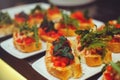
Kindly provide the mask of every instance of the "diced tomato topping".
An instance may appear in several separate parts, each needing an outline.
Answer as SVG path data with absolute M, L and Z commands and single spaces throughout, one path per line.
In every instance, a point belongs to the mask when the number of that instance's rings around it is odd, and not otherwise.
M 106 72 L 104 75 L 106 80 L 113 80 L 112 77 L 111 73 Z
M 119 28 L 120 30 L 120 24 L 116 24 L 116 28 Z
M 54 66 L 61 66 L 61 65 L 60 61 L 54 61 Z
M 90 22 L 89 18 L 88 21 L 84 16 L 83 12 L 79 11 L 77 11 L 73 13 L 72 12 L 71 17 L 76 19 L 83 23 L 90 23 Z
M 17 39 L 16 42 L 21 43 L 23 43 L 23 40 L 21 39 Z
M 59 67 L 63 67 L 67 66 L 67 65 L 72 63 L 73 61 L 68 58 L 59 56 L 54 56 L 52 57 L 52 61 L 54 65 L 55 66 Z
M 62 62 L 61 63 L 61 67 L 65 67 L 66 65 L 66 63 Z
M 76 29 L 76 27 L 72 25 L 59 24 L 57 27 L 58 29 L 57 30 L 61 29 L 62 28 L 68 28 L 74 30 Z
M 120 38 L 115 38 L 113 37 L 111 41 L 112 42 L 120 42 Z
M 26 37 L 24 40 L 26 45 L 30 45 L 31 43 L 35 41 L 34 39 L 30 37 Z
M 31 19 L 35 18 L 34 19 L 36 18 L 39 19 L 43 18 L 44 15 L 41 13 L 36 13 L 29 16 L 30 20 Z
M 21 23 L 25 22 L 27 20 L 23 17 L 20 17 L 19 14 L 17 15 L 15 15 L 15 20 L 16 22 Z
M 49 8 L 48 10 L 48 14 L 51 15 L 57 14 L 61 12 L 60 11 L 57 7 L 52 7 L 54 8 Z
M 64 64 L 69 64 L 70 60 L 69 58 L 63 57 L 62 56 L 61 62 L 66 63 Z
M 53 31 L 45 32 L 45 30 L 41 28 L 39 28 L 39 32 L 38 32 L 40 37 L 40 35 L 43 35 L 57 39 L 58 38 L 61 36 L 63 36 L 63 33 Z
M 109 64 L 106 68 L 106 69 L 108 72 L 112 72 L 112 68 Z

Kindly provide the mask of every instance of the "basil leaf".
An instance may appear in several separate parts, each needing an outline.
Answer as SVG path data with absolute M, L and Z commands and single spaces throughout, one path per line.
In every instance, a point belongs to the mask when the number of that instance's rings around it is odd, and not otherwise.
M 5 12 L 0 11 L 0 25 L 7 24 L 11 24 L 13 22 L 11 18 L 7 12 L 3 13 Z
M 38 31 L 37 25 L 36 25 L 34 26 L 33 27 L 34 36 L 36 43 L 36 47 L 38 47 L 39 40 Z
M 117 20 L 118 24 L 120 24 L 120 18 L 119 16 Z
M 87 19 L 91 18 L 88 16 L 89 12 L 89 10 L 87 8 L 84 12 L 84 17 Z
M 110 62 L 111 66 L 120 74 L 120 66 L 119 66 L 113 62 Z
M 66 27 L 69 27 L 67 25 L 72 25 L 77 28 L 79 27 L 79 21 L 76 19 L 74 19 L 70 17 L 66 14 L 62 13 L 63 18 L 62 23 L 66 25 Z
M 44 16 L 44 18 L 43 22 L 42 22 L 40 27 L 44 29 L 45 29 L 46 33 L 47 32 L 54 30 L 52 31 L 57 31 L 54 27 L 54 23 L 52 21 L 48 21 L 46 16 L 45 18 Z
M 42 9 L 39 5 L 36 5 L 34 9 L 31 10 L 31 12 L 32 14 L 36 12 L 36 11 L 40 11 L 41 13 Z
M 53 42 L 54 47 L 53 54 L 55 56 L 61 56 L 66 57 L 70 59 L 74 59 L 74 57 L 72 53 L 70 52 L 72 52 L 71 49 L 71 48 L 67 40 L 64 36 L 61 36 L 59 39 Z
M 61 55 L 65 57 L 67 57 L 71 59 L 73 59 L 75 57 L 72 55 L 73 54 L 69 52 L 70 48 L 69 47 L 65 47 L 62 51 L 62 54 Z

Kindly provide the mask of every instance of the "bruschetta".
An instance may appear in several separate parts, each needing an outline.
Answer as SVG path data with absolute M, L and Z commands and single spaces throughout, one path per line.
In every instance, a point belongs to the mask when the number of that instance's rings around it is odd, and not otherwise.
M 75 33 L 79 34 L 76 39 L 76 53 L 78 53 L 78 54 L 81 58 L 81 60 L 82 62 L 87 64 L 89 66 L 93 66 L 91 67 L 95 66 L 99 66 L 103 64 L 103 63 L 107 63 L 106 64 L 110 62 L 112 59 L 111 55 L 111 51 L 108 50 L 106 46 L 106 40 L 105 42 L 103 37 L 102 39 L 97 33 L 97 31 L 87 30 L 80 30 Z
M 9 12 L 4 12 L 0 11 L 0 35 L 3 36 L 12 34 L 14 28 L 14 24 L 13 21 L 8 13 Z
M 39 50 L 42 48 L 42 44 L 40 38 L 39 40 L 37 28 L 38 27 L 34 26 L 31 28 L 27 26 L 29 25 L 22 25 L 24 26 L 20 27 L 20 29 L 16 29 L 13 33 L 13 43 L 16 49 L 22 52 L 27 53 L 28 53 Z
M 105 67 L 105 70 L 102 75 L 102 80 L 120 80 L 120 61 L 116 62 L 112 62 L 108 65 Z
M 45 61 L 46 67 L 48 72 L 55 77 L 56 77 L 61 80 L 67 80 L 73 77 L 73 78 L 77 78 L 76 79 L 81 77 L 82 75 L 82 70 L 81 66 L 80 61 L 78 58 L 78 57 L 74 52 L 72 44 L 68 39 L 63 36 L 62 36 L 56 40 L 52 43 L 47 43 L 47 50 L 45 56 Z
M 58 31 L 58 30 L 55 29 L 54 24 L 52 21 L 50 21 L 45 17 L 39 28 L 38 33 L 39 31 L 39 36 L 43 41 L 48 42 L 52 42 L 61 36 L 63 36 L 63 33 Z

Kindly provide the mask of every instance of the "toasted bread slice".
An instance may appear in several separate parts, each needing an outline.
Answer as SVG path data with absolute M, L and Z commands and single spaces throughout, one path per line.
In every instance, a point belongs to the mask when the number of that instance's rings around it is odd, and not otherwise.
M 14 28 L 14 24 L 9 24 L 11 25 L 2 25 L 0 29 L 0 35 L 4 35 L 2 36 L 7 35 L 13 34 L 12 33 Z
M 48 42 L 52 42 L 56 40 L 56 38 L 53 38 L 49 36 L 44 35 L 40 35 L 40 37 L 43 41 Z
M 112 61 L 112 55 L 111 50 L 110 52 L 107 48 L 106 51 L 106 52 L 104 56 L 105 57 L 101 57 L 103 56 L 97 53 L 90 53 L 92 52 L 86 49 L 86 48 L 81 51 L 79 50 L 79 46 L 81 46 L 80 43 L 78 43 L 77 39 L 76 42 L 75 47 L 76 45 L 75 50 L 78 56 L 80 56 L 81 60 L 81 62 L 87 64 L 87 65 L 92 67 L 97 66 L 99 66 L 104 63 L 110 63 L 108 62 Z
M 41 42 L 38 43 L 38 47 L 36 47 L 36 43 L 35 42 L 29 45 L 21 44 L 20 44 L 15 41 L 13 41 L 14 44 L 16 49 L 17 49 L 22 52 L 27 53 L 28 53 L 42 49 L 41 48 L 41 44 L 42 46 Z
M 24 42 L 22 43 L 18 43 L 17 40 L 16 36 L 16 32 L 13 32 L 13 43 L 16 49 L 17 49 L 22 52 L 27 53 L 28 53 L 39 50 L 42 48 L 42 44 L 40 39 L 37 45 L 36 42 L 33 42 L 28 45 L 27 46 Z
M 55 25 L 55 29 L 57 29 L 61 34 L 62 32 L 64 36 L 76 36 L 75 30 L 77 30 L 75 28 L 71 28 L 67 27 L 61 28 L 66 25 L 62 25 L 61 23 L 56 23 Z
M 112 52 L 116 53 L 120 53 L 120 43 L 118 42 L 108 42 L 108 49 Z
M 77 56 L 74 54 L 74 59 L 73 63 L 64 67 L 58 67 L 54 66 L 52 61 L 51 58 L 52 57 L 50 47 L 51 49 L 52 44 L 51 43 L 47 43 L 47 49 L 46 53 L 45 58 L 46 67 L 49 73 L 54 76 L 60 79 L 61 80 L 67 80 L 72 77 L 77 78 L 79 78 L 82 74 L 82 70 L 80 62 Z

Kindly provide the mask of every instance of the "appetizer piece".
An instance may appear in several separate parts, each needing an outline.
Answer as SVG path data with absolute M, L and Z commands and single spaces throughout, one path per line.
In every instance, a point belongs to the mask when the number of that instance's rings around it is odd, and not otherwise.
M 4 36 L 7 35 L 12 34 L 14 27 L 13 21 L 7 12 L 4 12 L 0 11 L 0 36 Z
M 82 11 L 78 11 L 72 12 L 70 16 L 71 16 L 71 18 L 77 19 L 79 21 L 80 25 L 79 29 L 87 29 L 94 28 L 94 26 L 93 19 L 89 17 L 88 16 L 88 10 L 87 10 L 83 12 Z
M 20 27 L 20 28 L 13 32 L 13 41 L 15 48 L 22 52 L 27 53 L 29 53 L 35 51 L 40 50 L 42 46 L 41 40 L 39 38 L 38 34 L 38 30 L 36 26 L 30 27 L 26 24 L 25 24 Z
M 115 63 L 113 62 L 112 62 L 108 65 L 105 67 L 105 71 L 103 73 L 103 79 L 101 80 L 120 80 L 120 61 L 119 61 Z
M 34 9 L 31 10 L 31 15 L 30 13 L 28 22 L 30 26 L 32 26 L 36 24 L 36 25 L 40 26 L 42 21 L 43 21 L 44 16 L 44 12 L 38 4 Z
M 108 27 L 105 27 L 109 30 L 109 34 L 106 35 L 108 35 L 112 37 L 112 38 L 108 43 L 108 49 L 113 52 L 116 53 L 120 53 L 120 18 L 117 20 L 112 20 L 108 22 Z
M 77 20 L 72 18 L 68 15 L 63 13 L 62 15 L 63 17 L 61 21 L 56 23 L 55 22 L 55 27 L 58 31 L 63 33 L 65 37 L 66 36 L 75 36 L 76 34 L 75 35 L 75 30 L 77 30 L 78 29 L 80 24 L 79 24 Z
M 29 17 L 29 15 L 22 11 L 23 12 L 21 12 L 17 14 L 15 14 L 15 18 L 14 19 L 16 27 L 17 26 L 21 26 L 19 25 L 23 24 L 28 21 Z
M 98 31 L 88 30 L 77 30 L 76 32 L 78 35 L 76 41 L 76 53 L 81 57 L 81 61 L 84 63 L 85 63 L 89 66 L 99 66 L 104 63 L 108 63 L 112 60 L 111 53 L 107 48 L 106 45 L 106 40 L 103 38 L 101 38 L 101 35 L 99 35 Z
M 48 19 L 49 20 L 54 22 L 58 22 L 62 19 L 62 15 L 60 9 L 55 6 L 52 6 L 47 10 L 46 15 Z
M 43 22 L 42 22 L 40 27 L 39 28 L 39 37 L 44 41 L 48 42 L 52 42 L 64 34 L 60 32 L 54 28 L 54 23 L 52 21 L 48 21 L 46 17 L 45 16 Z
M 82 71 L 80 61 L 78 58 L 78 57 L 74 52 L 73 47 L 73 43 L 63 36 L 60 37 L 56 40 L 54 42 L 50 43 L 47 44 L 47 50 L 45 56 L 45 60 L 47 71 L 54 76 L 60 79 L 61 80 L 67 80 L 72 77 L 74 78 L 78 78 L 82 75 Z

